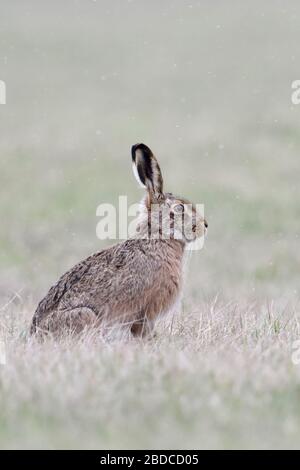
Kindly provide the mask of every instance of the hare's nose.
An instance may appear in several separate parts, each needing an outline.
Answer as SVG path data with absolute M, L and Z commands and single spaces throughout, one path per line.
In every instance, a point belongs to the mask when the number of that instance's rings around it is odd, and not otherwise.
M 208 224 L 206 220 L 204 220 L 204 225 L 206 229 L 208 228 Z

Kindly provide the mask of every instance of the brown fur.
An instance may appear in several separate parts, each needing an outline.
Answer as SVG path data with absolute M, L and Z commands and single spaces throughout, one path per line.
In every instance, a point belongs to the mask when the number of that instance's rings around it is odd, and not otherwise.
M 42 332 L 48 332 L 58 335 L 67 329 L 77 333 L 90 326 L 98 326 L 103 323 L 112 325 L 117 323 L 129 325 L 134 336 L 145 336 L 150 333 L 157 317 L 170 309 L 178 297 L 182 283 L 182 271 L 183 257 L 186 241 L 173 238 L 164 240 L 161 236 L 161 228 L 157 229 L 159 235 L 157 239 L 149 238 L 149 199 L 156 197 L 162 187 L 162 178 L 158 166 L 150 174 L 158 175 L 157 179 L 151 181 L 151 188 L 143 205 L 137 238 L 130 239 L 94 254 L 76 265 L 62 276 L 39 304 L 32 320 L 31 333 Z M 164 196 L 164 205 L 168 207 L 179 200 L 169 193 Z M 161 188 L 155 186 L 157 181 Z M 155 165 L 156 160 L 150 163 Z

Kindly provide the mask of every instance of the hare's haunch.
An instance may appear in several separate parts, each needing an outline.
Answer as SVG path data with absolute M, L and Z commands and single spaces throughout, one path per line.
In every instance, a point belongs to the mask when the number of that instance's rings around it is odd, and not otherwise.
M 157 161 L 150 149 L 145 144 L 137 144 L 132 147 L 132 157 L 134 173 L 139 183 L 146 189 L 146 195 L 142 200 L 139 220 L 135 236 L 123 242 L 94 254 L 76 265 L 62 276 L 38 305 L 31 324 L 31 335 L 37 332 L 44 333 L 62 334 L 66 329 L 77 333 L 89 326 L 99 326 L 104 323 L 111 325 L 117 324 L 129 326 L 133 335 L 142 337 L 151 333 L 155 320 L 162 314 L 170 309 L 179 296 L 182 283 L 183 257 L 186 244 L 204 235 L 207 223 L 190 202 L 163 191 L 163 181 L 161 171 Z

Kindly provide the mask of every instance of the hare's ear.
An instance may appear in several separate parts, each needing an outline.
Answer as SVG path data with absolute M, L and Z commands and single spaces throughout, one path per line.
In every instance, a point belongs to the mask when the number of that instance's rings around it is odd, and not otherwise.
M 160 168 L 158 163 L 155 157 L 149 147 L 144 144 L 140 143 L 133 146 L 131 150 L 133 163 L 133 171 L 136 178 L 140 185 L 148 190 L 149 195 L 151 200 L 159 200 L 164 197 L 163 192 L 163 180 Z

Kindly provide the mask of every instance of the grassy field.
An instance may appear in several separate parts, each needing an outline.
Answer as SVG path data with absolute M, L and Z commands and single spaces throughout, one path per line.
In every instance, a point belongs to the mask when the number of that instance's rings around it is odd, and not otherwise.
M 4 0 L 1 6 L 0 33 L 0 79 L 7 83 L 7 105 L 0 105 L 0 332 L 6 347 L 6 365 L 0 365 L 0 448 L 87 448 L 146 447 L 175 448 L 300 447 L 300 367 L 292 363 L 293 340 L 300 339 L 299 289 L 300 143 L 300 107 L 291 103 L 291 82 L 299 78 L 300 7 L 297 1 L 212 2 L 208 1 L 81 1 L 69 0 L 48 2 Z M 60 274 L 81 259 L 109 244 L 96 238 L 96 207 L 103 202 L 116 203 L 119 195 L 128 195 L 130 202 L 138 201 L 142 194 L 131 174 L 130 146 L 140 140 L 148 144 L 159 158 L 167 189 L 204 205 L 210 231 L 203 250 L 193 253 L 188 270 L 182 305 L 177 317 L 163 321 L 157 327 L 157 339 L 145 343 L 95 338 L 91 333 L 79 341 L 66 337 L 64 342 L 39 344 L 25 335 L 37 303 Z

